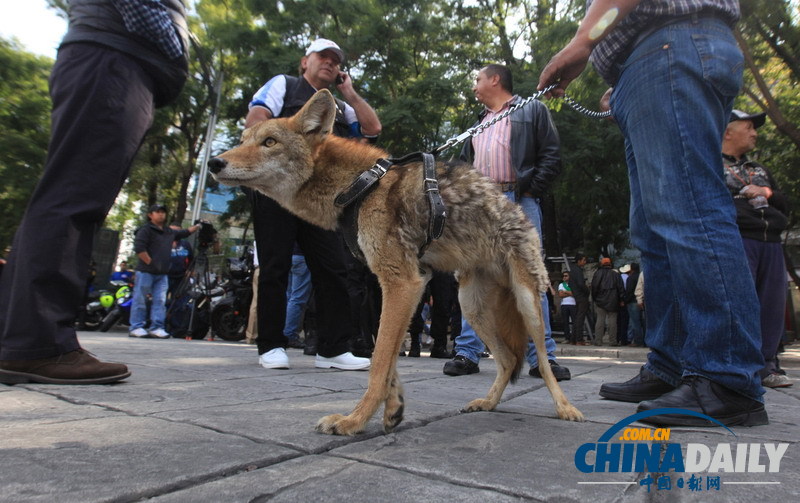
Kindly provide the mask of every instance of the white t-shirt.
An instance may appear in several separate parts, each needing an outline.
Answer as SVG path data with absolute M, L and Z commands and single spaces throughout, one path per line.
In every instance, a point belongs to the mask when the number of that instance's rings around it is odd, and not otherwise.
M 571 296 L 567 296 L 565 297 L 561 297 L 561 305 L 576 305 L 575 297 Z M 561 291 L 569 291 L 566 287 L 564 282 L 563 284 L 563 282 L 559 284 L 558 290 Z

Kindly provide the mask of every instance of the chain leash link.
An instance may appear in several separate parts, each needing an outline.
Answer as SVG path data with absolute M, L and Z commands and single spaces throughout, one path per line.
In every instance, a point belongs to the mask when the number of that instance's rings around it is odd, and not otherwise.
M 471 137 L 477 136 L 493 125 L 529 103 L 555 88 L 555 83 L 539 91 L 533 95 L 514 105 L 500 115 L 485 123 L 476 126 L 467 130 L 461 134 L 451 138 L 442 145 L 433 150 L 432 154 L 436 155 L 448 149 L 461 143 Z M 599 112 L 593 111 L 586 108 L 564 93 L 563 99 L 574 110 L 591 118 L 605 118 L 611 115 L 611 111 Z

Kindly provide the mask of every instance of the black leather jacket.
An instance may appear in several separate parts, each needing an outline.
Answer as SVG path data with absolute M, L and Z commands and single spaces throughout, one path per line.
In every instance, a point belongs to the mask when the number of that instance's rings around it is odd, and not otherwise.
M 510 143 L 513 167 L 516 174 L 516 196 L 526 193 L 538 198 L 544 195 L 560 171 L 560 139 L 547 107 L 539 101 L 533 100 L 509 116 L 512 122 Z M 474 158 L 472 141 L 464 143 L 460 157 L 464 161 L 471 162 Z M 519 103 L 523 99 L 515 95 L 512 105 Z M 484 111 L 472 127 L 478 125 L 485 115 Z
M 127 54 L 136 59 L 154 80 L 154 102 L 157 107 L 166 105 L 177 97 L 188 76 L 188 32 L 184 6 L 182 0 L 162 0 L 172 19 L 173 26 L 181 39 L 183 47 L 183 57 L 170 60 L 151 40 L 131 33 L 126 29 L 122 17 L 110 0 L 69 0 L 69 28 L 60 45 L 75 43 L 89 43 L 103 45 Z

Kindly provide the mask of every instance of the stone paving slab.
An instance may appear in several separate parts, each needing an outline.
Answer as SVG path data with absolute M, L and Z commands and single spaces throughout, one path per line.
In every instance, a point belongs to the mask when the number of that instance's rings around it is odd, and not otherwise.
M 540 379 L 528 377 L 526 365 L 517 383 L 509 386 L 495 412 L 459 413 L 466 402 L 486 394 L 496 374 L 492 358 L 481 360 L 479 374 L 454 378 L 441 373 L 445 359 L 399 358 L 398 365 L 406 396 L 406 420 L 391 434 L 383 434 L 379 412 L 362 435 L 337 438 L 313 432 L 314 425 L 325 414 L 350 412 L 366 388 L 368 373 L 314 369 L 314 358 L 290 349 L 291 370 L 267 370 L 258 366 L 255 346 L 232 342 L 136 339 L 115 333 L 80 333 L 83 346 L 105 359 L 128 363 L 134 375 L 123 383 L 105 386 L 62 386 L 32 385 L 0 386 L 0 502 L 210 501 L 353 502 L 549 501 L 556 502 L 711 501 L 800 500 L 798 428 L 800 417 L 800 385 L 766 392 L 766 401 L 771 423 L 763 427 L 722 429 L 673 428 L 671 442 L 707 445 L 789 443 L 778 473 L 720 474 L 721 488 L 700 493 L 674 487 L 669 491 L 638 484 L 648 473 L 581 473 L 574 464 L 577 448 L 596 440 L 610 427 L 635 412 L 636 405 L 604 400 L 597 395 L 601 383 L 629 380 L 645 360 L 646 350 L 631 348 L 561 347 L 559 361 L 571 370 L 573 379 L 560 383 L 568 397 L 588 418 L 583 424 L 557 420 L 550 395 Z M 792 349 L 781 359 L 790 376 L 800 376 L 800 348 Z

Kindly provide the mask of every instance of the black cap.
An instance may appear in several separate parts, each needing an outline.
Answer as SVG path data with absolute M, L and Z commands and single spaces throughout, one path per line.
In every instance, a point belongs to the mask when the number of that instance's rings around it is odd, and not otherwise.
M 740 120 L 749 120 L 753 122 L 753 126 L 757 129 L 765 123 L 766 117 L 766 112 L 755 114 L 748 115 L 744 111 L 733 109 L 731 115 L 729 122 Z
M 151 205 L 148 211 L 148 213 L 154 213 L 152 212 L 162 211 L 166 213 L 167 210 L 165 206 L 161 204 L 154 204 L 152 205 Z

